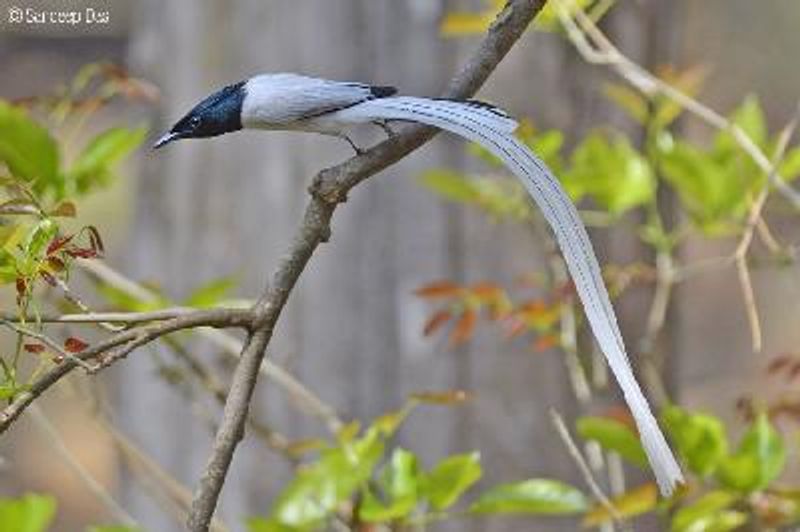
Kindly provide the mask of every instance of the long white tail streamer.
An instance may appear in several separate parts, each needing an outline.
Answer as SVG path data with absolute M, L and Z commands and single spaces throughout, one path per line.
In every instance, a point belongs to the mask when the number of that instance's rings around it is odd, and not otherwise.
M 662 494 L 669 495 L 678 483 L 683 483 L 682 473 L 667 443 L 633 374 L 616 319 L 591 242 L 576 209 L 555 177 L 541 160 L 512 135 L 517 122 L 493 110 L 462 102 L 409 97 L 390 97 L 370 100 L 341 111 L 340 116 L 354 121 L 401 120 L 417 122 L 440 128 L 478 143 L 502 160 L 521 181 L 541 210 L 557 239 L 593 332 L 622 390 L 637 426 L 642 443 Z

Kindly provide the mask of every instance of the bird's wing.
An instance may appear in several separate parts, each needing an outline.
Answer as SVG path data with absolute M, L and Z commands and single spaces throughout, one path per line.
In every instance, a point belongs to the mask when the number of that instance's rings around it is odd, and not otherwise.
M 268 74 L 251 78 L 246 85 L 246 95 L 242 118 L 276 126 L 285 126 L 346 108 L 371 99 L 388 96 L 396 92 L 394 88 L 367 85 L 362 83 L 333 81 L 291 74 Z

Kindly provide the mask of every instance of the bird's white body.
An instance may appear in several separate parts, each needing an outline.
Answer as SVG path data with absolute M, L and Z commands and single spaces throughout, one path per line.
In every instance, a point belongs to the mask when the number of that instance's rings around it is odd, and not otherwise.
M 398 120 L 422 123 L 442 129 L 478 143 L 498 157 L 519 178 L 541 210 L 556 237 L 592 330 L 623 392 L 637 425 L 643 445 L 662 492 L 667 495 L 683 480 L 681 472 L 634 376 L 591 242 L 576 209 L 555 177 L 540 159 L 512 135 L 517 123 L 500 110 L 482 103 L 397 96 L 389 88 L 325 80 L 292 74 L 267 74 L 250 78 L 243 86 L 244 95 L 241 104 L 241 126 L 245 128 L 310 131 L 342 137 L 352 125 Z
M 371 86 L 365 84 L 332 81 L 293 74 L 282 73 L 261 75 L 250 78 L 244 86 L 246 95 L 243 102 L 241 114 L 242 125 L 246 128 L 274 130 L 286 130 L 305 131 L 340 136 L 356 125 L 387 120 L 420 121 L 406 116 L 394 118 L 375 116 L 376 106 L 362 105 L 371 102 L 379 102 L 404 100 L 413 101 L 418 105 L 435 102 L 437 106 L 460 108 L 464 106 L 464 102 L 405 97 L 375 98 Z M 471 108 L 502 131 L 513 131 L 517 126 L 517 122 L 498 109 L 489 110 L 488 106 Z

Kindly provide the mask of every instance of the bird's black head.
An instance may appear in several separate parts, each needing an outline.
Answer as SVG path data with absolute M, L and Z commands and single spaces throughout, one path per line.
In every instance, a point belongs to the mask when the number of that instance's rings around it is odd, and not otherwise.
M 180 120 L 153 145 L 154 150 L 174 141 L 185 138 L 202 138 L 211 137 L 238 130 L 242 128 L 241 117 L 242 106 L 245 95 L 244 81 L 225 87 L 209 96 L 198 104 Z

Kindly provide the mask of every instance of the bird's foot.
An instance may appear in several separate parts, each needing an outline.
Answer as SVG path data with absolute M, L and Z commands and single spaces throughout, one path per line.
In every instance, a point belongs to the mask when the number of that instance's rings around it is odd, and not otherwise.
M 386 134 L 389 139 L 392 139 L 398 135 L 396 131 L 389 126 L 388 121 L 382 120 L 375 122 L 375 125 L 379 126 Z
M 357 156 L 363 155 L 364 154 L 366 150 L 363 149 L 356 145 L 354 141 L 348 136 L 346 135 L 342 135 L 341 139 L 342 138 L 348 142 L 354 151 Z

